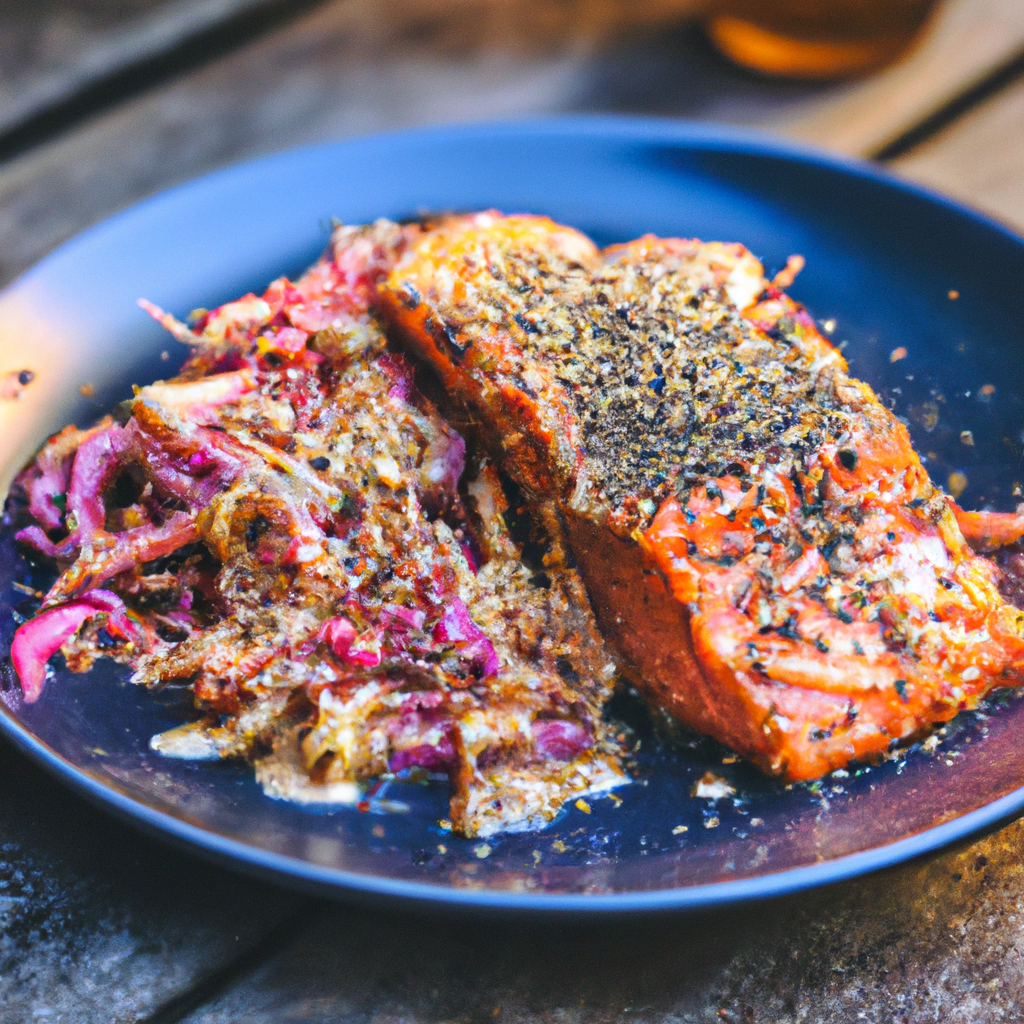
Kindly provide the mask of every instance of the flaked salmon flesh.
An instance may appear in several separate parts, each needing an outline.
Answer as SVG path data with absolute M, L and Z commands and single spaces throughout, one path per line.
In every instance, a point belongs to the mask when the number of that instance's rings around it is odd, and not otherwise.
M 786 780 L 807 780 L 888 749 L 976 704 L 995 687 L 1017 686 L 1024 670 L 1024 614 L 1002 597 L 998 566 L 978 553 L 1021 539 L 1024 516 L 962 511 L 930 481 L 905 428 L 866 384 L 850 377 L 840 352 L 820 334 L 808 313 L 783 292 L 795 263 L 773 284 L 743 245 L 648 237 L 600 251 L 587 237 L 545 218 L 486 213 L 438 220 L 414 240 L 381 286 L 379 302 L 408 348 L 434 368 L 450 397 L 470 410 L 497 461 L 525 490 L 546 522 L 558 522 L 586 585 L 604 635 L 618 651 L 629 678 L 650 701 Z

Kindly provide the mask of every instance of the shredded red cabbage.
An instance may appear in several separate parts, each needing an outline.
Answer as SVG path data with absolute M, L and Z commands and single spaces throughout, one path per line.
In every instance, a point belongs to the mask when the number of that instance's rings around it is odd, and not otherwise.
M 134 569 L 142 563 L 169 555 L 197 539 L 195 516 L 184 512 L 175 512 L 160 526 L 149 524 L 134 528 L 118 534 L 105 533 L 95 539 L 89 551 L 90 557 L 81 559 L 73 565 L 56 581 L 46 597 L 48 602 L 76 596 L 121 573 Z
M 537 753 L 545 757 L 567 762 L 575 759 L 592 746 L 593 740 L 590 734 L 578 723 L 561 719 L 535 720 L 531 726 Z
M 109 630 L 127 639 L 137 639 L 139 635 L 135 626 L 128 617 L 124 604 L 118 596 L 106 590 L 94 590 L 83 599 L 46 610 L 20 626 L 14 636 L 11 649 L 11 658 L 20 680 L 25 700 L 30 703 L 37 701 L 45 685 L 47 661 L 70 639 L 74 636 L 85 622 L 101 612 L 107 613 Z
M 396 625 L 400 630 L 404 627 L 422 631 L 426 621 L 426 612 L 420 609 L 409 608 L 397 605 L 385 605 L 382 609 L 382 616 L 386 625 Z
M 450 774 L 457 767 L 458 759 L 456 751 L 449 737 L 445 734 L 436 744 L 422 744 L 395 751 L 389 761 L 389 770 L 396 773 L 409 768 L 418 767 L 430 771 Z
M 461 654 L 469 659 L 473 667 L 484 677 L 494 675 L 499 671 L 500 663 L 493 645 L 486 635 L 471 618 L 465 604 L 456 596 L 451 599 L 442 617 L 434 627 L 433 636 L 438 643 L 455 643 Z
M 122 427 L 115 425 L 86 439 L 79 447 L 73 463 L 67 495 L 67 512 L 75 516 L 75 528 L 61 547 L 65 551 L 72 545 L 79 548 L 87 544 L 104 528 L 106 513 L 102 491 L 120 468 L 120 458 L 130 446 Z
M 22 482 L 28 495 L 30 512 L 45 530 L 55 530 L 62 527 L 64 520 L 64 509 L 57 504 L 57 499 L 66 494 L 74 455 L 60 442 L 69 435 L 76 436 L 79 432 L 71 426 L 54 438 L 44 447 Z
M 122 428 L 115 424 L 85 438 L 79 446 L 70 469 L 66 503 L 72 527 L 67 537 L 54 544 L 40 527 L 33 525 L 18 532 L 16 538 L 55 560 L 68 560 L 84 545 L 89 544 L 104 527 L 106 514 L 102 491 L 120 468 L 120 459 L 129 447 L 129 440 Z
M 319 641 L 327 643 L 338 657 L 345 658 L 357 636 L 357 631 L 353 623 L 345 617 L 339 616 L 329 620 L 322 625 L 317 637 Z

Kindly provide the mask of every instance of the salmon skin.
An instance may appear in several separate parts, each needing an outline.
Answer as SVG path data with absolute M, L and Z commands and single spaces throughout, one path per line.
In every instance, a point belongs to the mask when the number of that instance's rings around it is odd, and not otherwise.
M 1024 614 L 1000 595 L 1000 569 L 978 553 L 1021 538 L 1024 516 L 963 512 L 929 480 L 904 426 L 865 384 L 849 376 L 842 355 L 819 333 L 810 315 L 782 291 L 797 264 L 770 283 L 758 261 L 742 246 L 649 236 L 601 251 L 582 234 L 544 218 L 491 213 L 444 219 L 427 226 L 382 284 L 378 302 L 410 348 L 434 367 L 448 393 L 470 410 L 495 456 L 550 521 L 557 521 L 590 593 L 603 633 L 618 651 L 628 677 L 650 701 L 785 780 L 808 780 L 890 748 L 978 703 L 992 688 L 1019 685 L 1024 664 Z

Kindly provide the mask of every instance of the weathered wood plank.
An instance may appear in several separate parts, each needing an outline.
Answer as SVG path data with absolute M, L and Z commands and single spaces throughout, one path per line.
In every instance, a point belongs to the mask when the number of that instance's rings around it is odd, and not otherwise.
M 766 83 L 738 71 L 710 51 L 695 28 L 677 25 L 701 0 L 660 0 L 638 9 L 622 0 L 510 0 L 508 5 L 479 0 L 394 0 L 385 6 L 372 0 L 333 0 L 321 8 L 171 84 L 99 116 L 58 140 L 0 167 L 0 284 L 91 222 L 146 195 L 228 162 L 292 145 L 410 125 L 580 110 L 649 112 L 775 126 L 785 121 L 789 132 L 838 148 L 865 148 L 906 130 L 925 109 L 972 79 L 1024 38 L 1024 9 L 1014 0 L 952 0 L 933 44 L 926 44 L 910 62 L 869 82 L 850 87 Z M 986 34 L 966 12 L 982 9 L 997 18 L 998 32 Z M 949 36 L 958 25 L 963 31 L 962 56 L 951 62 Z M 856 138 L 839 131 L 852 115 L 859 126 Z M 923 91 L 910 88 L 919 78 L 930 83 Z
M 792 137 L 852 155 L 872 155 L 1024 51 L 1024 6 L 1017 0 L 945 0 L 915 47 L 893 66 L 864 80 L 837 87 L 831 95 L 793 104 L 792 108 L 762 125 Z
M 110 75 L 171 50 L 179 43 L 248 11 L 277 9 L 285 19 L 291 9 L 296 16 L 303 6 L 281 0 L 11 0 L 0 6 L 0 133 Z M 584 4 L 555 0 L 508 0 L 500 5 L 484 0 L 460 0 L 455 4 L 426 0 L 391 0 L 374 5 L 380 19 L 415 33 L 436 31 L 437 24 L 459 22 L 470 28 L 468 35 L 479 35 L 481 26 L 505 40 L 528 31 L 550 36 L 579 21 L 577 8 L 584 8 L 583 22 L 591 36 L 606 36 L 644 24 L 665 24 L 690 15 L 706 0 L 651 0 L 638 11 L 629 0 L 605 0 Z
M 1019 909 L 1024 877 L 1020 856 L 1024 825 L 1019 822 L 967 850 L 832 889 L 722 913 L 558 929 L 394 916 L 336 908 L 244 981 L 186 1017 L 184 1024 L 277 1024 L 300 1021 L 430 1022 L 442 1021 L 551 1022 L 662 1021 L 848 1024 L 858 1020 L 953 1024 L 1020 1020 L 1024 1009 L 1024 916 Z
M 0 739 L 0 987 L 0 1021 L 13 1024 L 42 1019 L 69 1024 L 115 1024 L 139 1020 L 239 957 L 303 904 L 301 898 L 212 867 L 138 834 L 76 797 Z
M 620 0 L 593 5 L 577 0 L 560 5 L 547 0 L 519 0 L 520 12 L 529 6 L 536 17 L 508 23 L 500 5 L 488 4 L 489 18 L 464 17 L 480 6 L 473 0 L 453 4 L 445 14 L 438 0 L 402 0 L 403 18 L 384 19 L 375 0 L 335 0 L 299 20 L 166 87 L 102 115 L 77 130 L 0 168 L 0 284 L 91 222 L 143 196 L 228 162 L 289 146 L 415 124 L 472 120 L 571 110 L 650 109 L 696 116 L 722 102 L 747 111 L 765 103 L 788 102 L 795 89 L 787 84 L 768 89 L 719 60 L 689 30 L 667 36 L 643 33 L 606 38 L 621 11 Z M 649 68 L 637 88 L 637 68 Z
M 1020 232 L 1024 232 L 1024 80 L 1003 91 L 954 125 L 917 149 L 895 161 L 893 167 L 907 177 L 958 198 L 995 216 Z
M 94 81 L 169 48 L 188 37 L 266 0 L 8 0 L 0 6 L 0 133 Z

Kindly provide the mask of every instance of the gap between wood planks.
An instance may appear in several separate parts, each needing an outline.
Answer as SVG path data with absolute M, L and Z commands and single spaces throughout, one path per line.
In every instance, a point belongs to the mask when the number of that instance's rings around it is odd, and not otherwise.
M 327 0 L 264 0 L 217 23 L 203 28 L 181 39 L 168 49 L 145 57 L 88 83 L 57 102 L 34 113 L 0 133 L 0 163 L 11 159 L 70 130 L 98 113 L 130 100 L 162 84 L 180 77 L 245 45 L 323 4 Z
M 256 943 L 241 950 L 236 957 L 189 989 L 174 997 L 140 1020 L 138 1024 L 176 1024 L 267 962 L 302 931 L 317 920 L 324 913 L 324 906 L 320 901 L 309 900 L 268 932 Z
M 94 81 L 0 133 L 0 164 L 67 132 L 97 114 L 131 100 L 160 85 L 182 77 L 325 4 L 328 0 L 266 0 L 183 38 L 167 50 L 146 57 Z M 894 139 L 861 155 L 885 163 L 914 151 L 945 128 L 1024 75 L 1024 50 L 995 67 L 989 74 L 950 99 Z
M 866 154 L 868 158 L 884 162 L 890 161 L 908 154 L 993 96 L 1024 76 L 1024 52 L 1021 52 L 995 69 L 982 80 L 951 99 L 921 121 L 876 151 Z

